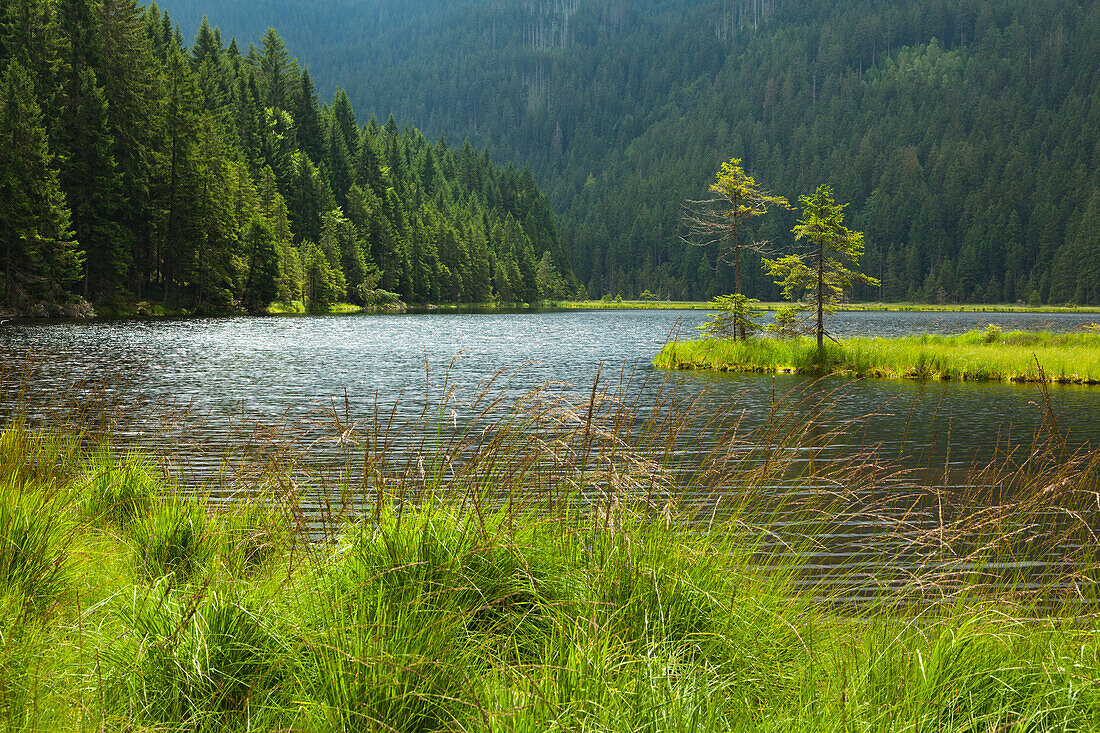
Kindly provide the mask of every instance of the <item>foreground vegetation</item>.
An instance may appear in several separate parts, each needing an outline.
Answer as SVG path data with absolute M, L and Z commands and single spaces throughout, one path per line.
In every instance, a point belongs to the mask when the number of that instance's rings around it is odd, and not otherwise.
M 991 325 L 983 330 L 957 335 L 918 335 L 896 338 L 849 338 L 827 343 L 820 349 L 812 339 L 753 338 L 745 341 L 710 339 L 668 343 L 655 358 L 654 365 L 667 368 L 754 372 L 789 372 L 811 375 L 839 374 L 862 377 L 894 377 L 923 379 L 1033 382 L 1044 381 L 1066 384 L 1100 384 L 1100 333 L 1083 332 L 1060 334 L 1045 332 L 1003 331 Z
M 829 730 L 1091 730 L 1100 725 L 1100 630 L 1095 611 L 1096 544 L 1088 539 L 1100 454 L 1070 452 L 1050 427 L 1023 454 L 1005 453 L 972 472 L 956 492 L 921 488 L 871 454 L 823 461 L 835 432 L 822 429 L 829 397 L 815 392 L 778 399 L 768 425 L 750 430 L 738 425 L 736 405 L 685 405 L 658 386 L 644 405 L 594 387 L 586 398 L 540 391 L 512 399 L 483 390 L 464 409 L 468 425 L 451 418 L 452 394 L 409 424 L 395 424 L 394 412 L 355 416 L 344 406 L 290 425 L 264 426 L 203 481 L 177 484 L 183 454 L 150 455 L 110 445 L 126 431 L 115 413 L 94 421 L 84 399 L 77 421 L 53 414 L 53 424 L 84 425 L 84 432 L 34 429 L 24 421 L 8 422 L 0 436 L 0 719 L 6 729 L 502 731 Z M 840 537 L 828 528 L 872 519 L 881 530 L 830 574 L 807 574 L 805 566 Z M 715 447 L 678 463 L 677 435 L 714 415 Z M 922 529 L 918 507 L 939 501 L 938 520 Z M 872 499 L 883 484 L 898 495 Z

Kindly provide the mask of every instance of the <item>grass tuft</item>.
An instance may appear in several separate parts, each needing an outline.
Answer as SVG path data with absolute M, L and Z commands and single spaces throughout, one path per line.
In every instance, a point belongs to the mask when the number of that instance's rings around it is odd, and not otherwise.
M 183 594 L 169 584 L 159 583 L 148 589 L 139 589 L 116 610 L 123 629 L 120 638 L 113 640 L 103 656 L 107 665 L 104 697 L 117 709 L 132 711 L 126 717 L 135 723 L 159 726 L 168 723 L 190 730 L 233 730 L 246 728 L 250 716 L 262 715 L 286 674 L 289 651 L 271 621 L 232 594 L 205 589 Z
M 212 532 L 223 564 L 232 574 L 240 576 L 257 572 L 272 562 L 276 558 L 289 552 L 295 541 L 289 515 L 285 508 L 243 498 L 214 517 Z
M 163 492 L 163 482 L 159 475 L 159 471 L 148 456 L 132 451 L 121 458 L 114 456 L 107 448 L 103 447 L 85 459 L 83 471 L 77 481 L 81 513 L 91 521 L 124 529 L 129 527 L 133 521 L 147 512 L 154 497 Z
M 134 549 L 134 563 L 139 575 L 150 582 L 171 576 L 182 582 L 188 582 L 200 571 L 208 568 L 216 551 L 215 536 L 203 505 L 191 499 L 177 496 L 167 496 L 152 506 L 149 512 L 134 523 L 131 533 Z
M 4 595 L 6 602 L 33 614 L 40 614 L 54 607 L 68 586 L 70 558 L 66 549 L 67 540 L 72 530 L 56 501 L 43 493 L 23 491 L 9 482 L 0 482 L 0 594 Z

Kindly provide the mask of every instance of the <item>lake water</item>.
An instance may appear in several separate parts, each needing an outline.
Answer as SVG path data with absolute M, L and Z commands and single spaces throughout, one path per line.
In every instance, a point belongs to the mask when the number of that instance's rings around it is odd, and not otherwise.
M 262 421 L 301 414 L 336 399 L 359 411 L 399 400 L 401 413 L 414 414 L 440 398 L 444 377 L 457 391 L 458 402 L 496 374 L 498 388 L 516 393 L 557 381 L 586 393 L 600 369 L 602 384 L 613 384 L 621 374 L 634 375 L 634 382 L 671 378 L 687 395 L 706 390 L 708 400 L 723 401 L 736 397 L 747 421 L 765 413 L 774 396 L 806 384 L 800 377 L 700 373 L 654 374 L 649 362 L 671 334 L 690 338 L 707 314 L 699 311 L 605 311 L 469 314 L 424 314 L 31 323 L 0 324 L 0 356 L 7 374 L 6 389 L 12 393 L 13 375 L 22 374 L 34 402 L 44 401 L 82 377 L 97 381 L 122 378 L 154 398 L 188 405 L 212 417 L 204 429 L 216 435 L 223 425 L 218 416 L 245 416 Z M 820 390 L 837 390 L 831 418 L 839 423 L 873 412 L 883 413 L 869 421 L 861 439 L 919 455 L 935 444 L 951 447 L 952 460 L 963 464 L 1009 431 L 1022 440 L 1033 434 L 1044 418 L 1040 391 L 1034 386 L 971 383 L 921 384 L 908 381 L 831 379 L 820 384 Z M 837 336 L 961 332 L 993 323 L 1005 329 L 1073 330 L 1097 319 L 1096 314 L 865 312 L 836 314 L 830 327 Z M 1084 444 L 1100 434 L 1100 388 L 1050 387 L 1051 400 L 1059 425 Z

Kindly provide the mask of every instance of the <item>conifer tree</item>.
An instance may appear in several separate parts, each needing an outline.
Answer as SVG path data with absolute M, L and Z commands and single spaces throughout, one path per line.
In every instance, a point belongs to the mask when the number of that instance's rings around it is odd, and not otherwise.
M 133 266 L 129 277 L 139 298 L 143 287 L 150 282 L 156 267 L 153 242 L 152 178 L 162 162 L 159 140 L 162 129 L 160 89 L 150 40 L 142 13 L 134 0 L 101 0 L 95 7 L 95 27 L 101 46 L 101 64 L 95 69 L 97 80 L 102 86 L 107 104 L 110 136 L 114 143 L 113 154 L 120 177 L 120 206 L 118 218 L 122 239 L 118 246 L 128 248 Z
M 286 197 L 286 201 L 293 231 L 297 241 L 316 241 L 320 238 L 321 226 L 320 213 L 327 209 L 320 171 L 305 155 L 299 154 L 294 157 L 294 179 Z
M 326 254 L 318 245 L 311 242 L 303 242 L 302 264 L 304 272 L 303 294 L 310 310 L 324 310 L 340 300 L 345 294 L 342 282 L 342 274 L 334 267 Z
M 246 308 L 252 311 L 261 311 L 277 298 L 279 289 L 279 254 L 274 234 L 268 224 L 259 218 L 252 218 L 244 237 L 244 247 L 247 258 L 247 273 L 242 300 Z
M 700 247 L 719 246 L 716 261 L 731 263 L 734 269 L 734 295 L 742 295 L 741 266 L 741 250 L 762 252 L 767 243 L 745 238 L 744 228 L 750 219 L 766 214 L 769 207 L 788 208 L 788 202 L 781 196 L 773 195 L 761 188 L 754 178 L 746 174 L 739 158 L 734 158 L 722 164 L 708 190 L 711 195 L 706 199 L 688 201 L 684 208 L 683 222 L 688 234 L 682 238 L 686 243 Z M 735 330 L 735 337 L 743 340 L 749 330 L 743 321 Z
M 335 125 L 335 130 L 341 134 L 346 149 L 350 158 L 354 159 L 357 155 L 360 134 L 355 115 L 350 102 L 345 92 L 341 89 L 336 92 L 331 110 L 332 119 Z
M 211 117 L 200 116 L 196 149 L 193 187 L 197 193 L 188 203 L 193 209 L 189 216 L 196 226 L 188 233 L 193 242 L 193 255 L 187 264 L 189 269 L 183 271 L 184 283 L 190 290 L 192 307 L 201 312 L 225 312 L 243 288 L 248 272 L 242 265 L 239 241 L 244 233 L 236 227 L 232 169 L 224 154 L 224 144 Z
M 253 172 L 257 171 L 266 163 L 264 155 L 265 115 L 260 103 L 258 89 L 253 70 L 248 68 L 244 76 L 238 78 L 235 91 L 236 123 L 242 150 Z
M 56 134 L 56 125 L 63 102 L 62 93 L 66 76 L 70 51 L 67 39 L 57 16 L 55 2 L 51 0 L 7 0 L 0 8 L 0 66 L 4 61 L 18 63 L 25 71 L 34 91 L 36 104 L 42 113 L 52 141 Z
M 307 154 L 312 162 L 317 163 L 321 162 L 324 146 L 324 138 L 320 113 L 317 101 L 316 92 L 308 70 L 302 72 L 300 87 L 294 109 L 294 119 L 297 126 L 297 139 L 301 150 Z
M 288 52 L 283 41 L 274 28 L 268 28 L 262 41 L 263 52 L 257 58 L 258 79 L 263 95 L 262 99 L 264 106 L 288 110 L 290 80 L 288 74 Z
M 64 296 L 64 289 L 79 279 L 83 253 L 79 250 L 70 230 L 70 214 L 61 190 L 41 111 L 36 103 L 30 74 L 18 62 L 9 62 L 0 79 L 0 228 L 0 244 L 3 248 L 3 273 L 4 302 L 11 307 L 22 301 L 61 301 Z
M 356 182 L 362 187 L 369 188 L 380 201 L 385 195 L 388 185 L 383 174 L 378 147 L 378 140 L 377 133 L 372 134 L 369 127 L 363 133 L 359 146 L 359 155 L 356 166 Z
M 208 61 L 218 65 L 223 49 L 210 24 L 208 19 L 204 14 L 194 42 L 191 48 L 191 61 L 193 69 L 197 70 L 203 63 Z
M 57 14 L 61 30 L 67 41 L 68 63 L 70 78 L 77 78 L 80 72 L 87 68 L 98 68 L 101 63 L 101 40 L 97 35 L 94 20 L 94 3 L 90 0 L 59 0 Z
M 166 73 L 165 125 L 166 165 L 159 187 L 158 206 L 164 213 L 162 229 L 162 249 L 158 264 L 161 283 L 166 286 L 164 297 L 169 297 L 167 288 L 183 285 L 191 268 L 197 238 L 202 235 L 194 218 L 200 207 L 199 200 L 202 194 L 197 151 L 197 143 L 200 133 L 200 96 L 192 74 L 182 55 L 177 52 L 169 58 Z
M 790 299 L 804 293 L 808 301 L 807 306 L 813 309 L 816 315 L 815 333 L 819 350 L 823 345 L 823 339 L 826 334 L 823 317 L 850 292 L 854 283 L 861 282 L 875 286 L 879 281 L 855 270 L 864 251 L 863 234 L 843 226 L 843 210 L 847 204 L 835 205 L 830 185 L 821 184 L 812 196 L 800 196 L 799 200 L 803 207 L 802 217 L 793 229 L 797 240 L 808 239 L 813 247 L 805 253 L 788 255 L 773 260 L 764 258 L 764 268 L 775 278 L 785 297 Z
M 110 134 L 107 101 L 91 67 L 79 72 L 79 85 L 70 96 L 65 129 L 68 159 L 61 171 L 61 183 L 72 213 L 72 222 L 78 238 L 86 254 L 83 275 L 83 294 L 86 298 L 110 295 L 121 288 L 132 262 L 132 252 L 119 222 L 121 201 L 121 179 L 114 157 L 114 141 Z
M 339 124 L 334 117 L 330 122 L 327 135 L 328 151 L 325 160 L 327 164 L 333 193 L 339 206 L 346 205 L 347 193 L 354 181 L 353 174 L 352 160 Z

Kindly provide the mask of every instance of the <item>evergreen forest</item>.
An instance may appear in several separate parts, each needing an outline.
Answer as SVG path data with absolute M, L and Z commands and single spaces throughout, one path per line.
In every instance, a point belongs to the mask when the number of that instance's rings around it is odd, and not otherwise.
M 851 201 L 847 221 L 866 235 L 865 269 L 882 284 L 857 288 L 858 299 L 962 302 L 1100 303 L 1100 32 L 1100 3 L 1095 0 L 426 0 L 328 0 L 323 3 L 244 0 L 216 10 L 208 0 L 162 0 L 186 26 L 197 27 L 204 13 L 217 14 L 224 31 L 257 36 L 270 25 L 282 30 L 326 91 L 341 86 L 361 112 L 413 120 L 427 135 L 469 139 L 501 160 L 530 165 L 553 206 L 577 276 L 593 296 L 651 290 L 664 297 L 697 299 L 732 291 L 732 268 L 716 263 L 714 252 L 682 245 L 681 203 L 702 194 L 720 163 L 736 156 L 765 187 L 792 200 L 830 183 L 838 201 Z M 794 214 L 763 217 L 755 236 L 791 248 Z M 757 266 L 744 266 L 746 295 L 776 300 L 779 288 Z
M 322 310 L 342 302 L 382 308 L 399 302 L 516 303 L 566 297 L 578 289 L 548 204 L 529 169 L 495 165 L 486 151 L 440 138 L 432 143 L 413 127 L 399 128 L 394 118 L 360 124 L 347 95 L 339 90 L 321 107 L 315 83 L 273 29 L 245 49 L 204 21 L 189 44 L 169 14 L 131 0 L 5 0 L 0 17 L 0 311 L 36 315 L 77 315 L 92 312 L 133 312 L 135 306 L 179 313 L 263 312 L 273 301 Z

